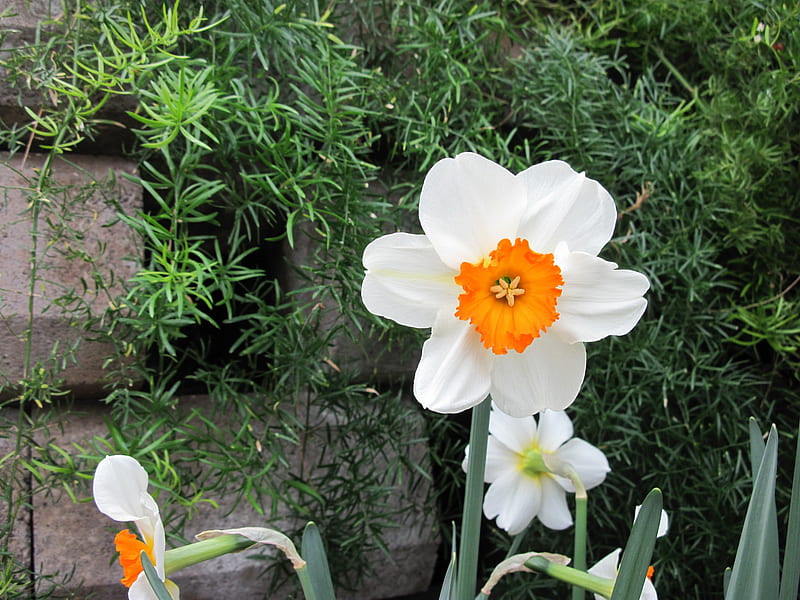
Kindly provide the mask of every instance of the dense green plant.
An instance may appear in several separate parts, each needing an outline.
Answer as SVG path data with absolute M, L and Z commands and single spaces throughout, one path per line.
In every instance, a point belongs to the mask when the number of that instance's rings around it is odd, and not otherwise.
M 128 153 L 141 167 L 134 179 L 145 191 L 145 209 L 122 218 L 145 241 L 145 262 L 106 315 L 91 315 L 65 300 L 88 330 L 83 337 L 105 336 L 127 360 L 106 400 L 113 407 L 108 438 L 80 448 L 59 448 L 48 404 L 58 391 L 65 348 L 44 364 L 28 364 L 24 381 L 0 383 L 14 398 L 3 405 L 1 435 L 16 439 L 2 465 L 19 481 L 33 475 L 33 494 L 59 486 L 78 497 L 85 494 L 73 480 L 87 477 L 98 457 L 113 451 L 137 456 L 169 495 L 175 534 L 198 504 L 230 498 L 268 512 L 280 501 L 320 524 L 334 563 L 351 562 L 380 545 L 383 532 L 404 518 L 389 499 L 397 480 L 418 472 L 405 452 L 416 437 L 393 436 L 417 410 L 397 397 L 380 373 L 396 359 L 390 354 L 361 372 L 346 359 L 375 352 L 365 338 L 413 349 L 419 340 L 364 315 L 358 297 L 361 250 L 378 232 L 410 227 L 423 174 L 438 158 L 473 149 L 515 170 L 552 157 L 566 160 L 611 190 L 620 210 L 616 239 L 605 258 L 646 272 L 652 283 L 647 317 L 629 338 L 592 345 L 589 375 L 574 409 L 576 432 L 604 449 L 614 469 L 605 487 L 591 495 L 589 561 L 620 545 L 634 506 L 650 487 L 660 487 L 674 526 L 656 550 L 656 586 L 665 597 L 722 597 L 718 565 L 731 562 L 751 483 L 742 449 L 744 416 L 754 415 L 794 432 L 798 415 L 797 247 L 792 242 L 798 215 L 798 9 L 787 4 L 750 2 L 550 2 L 423 0 L 332 2 L 183 2 L 170 8 L 102 0 L 89 4 L 69 1 L 48 33 L 3 55 L 2 65 L 22 88 L 30 87 L 47 99 L 25 124 L 4 123 L 0 137 L 10 152 L 43 151 L 48 158 L 84 147 L 112 125 L 102 111 L 111 97 L 130 100 Z M 427 422 L 443 522 L 454 516 L 466 436 L 460 420 L 430 415 Z M 277 477 L 286 449 L 330 436 L 335 428 L 318 415 L 336 414 L 344 445 L 327 449 L 323 468 Z M 497 594 L 554 597 L 564 590 L 536 580 L 509 577 Z M 47 167 L 30 184 L 31 212 L 55 210 L 41 199 L 54 192 Z M 3 549 L 3 584 L 11 590 L 26 572 Z M 505 552 L 506 536 L 493 532 L 486 568 Z M 22 503 L 3 485 L 9 528 Z M 212 408 L 186 400 L 192 391 L 210 395 Z M 533 527 L 526 542 L 559 536 Z M 234 471 L 242 484 L 231 490 L 226 483 Z M 209 416 L 216 412 L 230 415 L 225 424 Z M 340 486 L 344 473 L 359 485 Z

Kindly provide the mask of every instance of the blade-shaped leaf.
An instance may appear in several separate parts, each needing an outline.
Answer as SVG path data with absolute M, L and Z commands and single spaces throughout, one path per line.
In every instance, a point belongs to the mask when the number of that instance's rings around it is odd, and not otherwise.
M 777 432 L 774 425 L 770 431 L 757 474 L 738 547 L 725 600 L 750 600 L 754 598 L 777 598 L 779 589 L 779 560 L 777 522 L 774 493 L 777 464 Z M 753 447 L 751 434 L 751 449 Z
M 796 600 L 798 592 L 798 583 L 800 579 L 800 427 L 798 433 L 788 522 L 788 526 L 786 534 L 786 544 L 784 554 L 784 561 L 780 587 L 780 600 Z
M 172 600 L 172 597 L 163 583 L 146 553 L 143 550 L 140 554 L 141 563 L 146 577 L 158 600 Z
M 757 472 L 763 456 L 765 445 L 761 432 L 755 419 L 752 416 L 749 420 L 749 429 L 750 451 L 752 478 L 754 485 L 757 476 Z
M 322 538 L 315 523 L 310 522 L 306 525 L 303 535 L 301 545 L 301 553 L 303 558 L 307 563 L 308 574 L 317 600 L 334 600 L 335 596 L 328 563 Z
M 456 585 L 457 581 L 456 568 L 456 555 L 453 551 L 444 579 L 439 596 L 439 600 L 457 600 Z
M 448 566 L 440 592 L 439 596 L 439 600 L 457 600 L 457 572 L 456 549 L 456 528 L 454 523 L 452 526 L 452 541 L 451 560 Z
M 653 489 L 644 500 L 638 515 L 634 523 L 622 556 L 618 576 L 612 593 L 611 600 L 638 600 L 642 590 L 654 548 L 661 516 L 662 504 L 662 497 L 660 489 Z

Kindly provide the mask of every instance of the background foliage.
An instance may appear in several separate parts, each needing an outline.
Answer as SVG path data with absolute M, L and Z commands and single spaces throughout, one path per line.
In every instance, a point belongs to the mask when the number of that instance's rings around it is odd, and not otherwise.
M 107 95 L 135 97 L 125 151 L 139 163 L 147 209 L 126 220 L 145 239 L 146 262 L 118 301 L 131 309 L 88 319 L 87 330 L 115 341 L 118 353 L 136 358 L 120 377 L 144 381 L 143 388 L 109 387 L 111 448 L 61 448 L 30 436 L 46 426 L 59 371 L 34 369 L 8 404 L 23 402 L 17 417 L 4 407 L 3 435 L 16 436 L 16 451 L 5 458 L 19 478 L 34 476 L 37 494 L 88 476 L 103 453 L 122 450 L 140 458 L 163 486 L 161 500 L 190 506 L 221 494 L 228 473 L 242 474 L 235 498 L 267 510 L 273 502 L 288 501 L 303 519 L 313 514 L 328 540 L 334 565 L 356 562 L 360 554 L 381 545 L 381 533 L 403 516 L 385 503 L 397 478 L 419 473 L 409 459 L 342 492 L 339 469 L 275 479 L 284 452 L 318 425 L 307 405 L 341 415 L 355 445 L 330 459 L 355 474 L 392 447 L 402 456 L 417 434 L 398 440 L 394 433 L 416 412 L 380 374 L 398 367 L 391 355 L 365 371 L 340 349 L 376 338 L 397 348 L 415 348 L 421 337 L 365 315 L 358 296 L 363 245 L 383 231 L 415 229 L 416 198 L 425 172 L 438 158 L 475 150 L 516 171 L 546 159 L 561 158 L 610 189 L 620 209 L 617 232 L 604 257 L 647 274 L 652 283 L 647 314 L 631 335 L 591 344 L 588 379 L 572 411 L 577 435 L 603 448 L 613 469 L 605 485 L 590 496 L 590 562 L 623 543 L 635 506 L 654 485 L 662 488 L 673 527 L 656 547 L 656 586 L 663 597 L 720 598 L 723 564 L 731 565 L 750 488 L 746 417 L 777 423 L 788 453 L 800 414 L 798 399 L 798 192 L 800 9 L 780 2 L 644 0 L 597 2 L 361 0 L 351 2 L 185 1 L 171 10 L 103 0 L 90 5 L 67 2 L 53 36 L 3 55 L 3 65 L 22 85 L 60 99 L 23 126 L 6 123 L 1 132 L 7 150 L 21 153 L 35 128 L 37 149 L 55 154 L 85 147 L 104 126 L 98 112 Z M 458 515 L 465 434 L 459 418 L 425 415 L 442 523 Z M 502 584 L 509 597 L 562 597 L 565 592 L 533 577 L 514 577 Z M 207 393 L 236 426 L 176 406 L 191 392 Z M 525 544 L 539 551 L 569 547 L 569 534 L 560 537 L 534 525 Z M 501 555 L 508 541 L 488 523 L 487 568 Z M 787 466 L 778 484 L 779 519 L 786 504 Z M 4 568 L 9 582 L 25 570 L 5 554 Z M 52 188 L 46 169 L 31 189 Z M 30 210 L 50 210 L 33 196 Z M 6 484 L 10 520 L 16 505 Z

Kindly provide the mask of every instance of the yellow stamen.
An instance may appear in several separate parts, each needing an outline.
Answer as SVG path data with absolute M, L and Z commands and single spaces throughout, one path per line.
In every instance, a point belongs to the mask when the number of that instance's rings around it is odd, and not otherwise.
M 525 290 L 517 287 L 520 281 L 520 276 L 516 276 L 510 283 L 506 281 L 506 278 L 499 279 L 496 285 L 490 287 L 490 291 L 494 293 L 496 298 L 500 299 L 505 297 L 509 306 L 513 307 L 515 302 L 515 296 L 524 294 Z
M 470 322 L 480 334 L 482 343 L 496 354 L 506 354 L 509 348 L 520 353 L 559 318 L 556 305 L 564 281 L 552 254 L 541 254 L 530 249 L 527 240 L 517 238 L 513 244 L 507 239 L 501 240 L 495 250 L 476 264 L 462 263 L 459 275 L 455 277 L 455 282 L 463 288 L 455 314 L 459 318 Z

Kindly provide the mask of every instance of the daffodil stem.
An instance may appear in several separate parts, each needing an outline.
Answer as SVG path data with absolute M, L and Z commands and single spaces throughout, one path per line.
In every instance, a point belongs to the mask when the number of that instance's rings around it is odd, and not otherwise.
M 573 585 L 600 595 L 606 598 L 610 598 L 613 590 L 614 583 L 612 580 L 596 576 L 574 568 L 554 563 L 541 556 L 535 556 L 525 562 L 525 566 L 533 570 L 547 575 L 553 578 Z
M 587 519 L 587 507 L 588 499 L 584 490 L 583 496 L 576 494 L 575 518 L 574 545 L 573 567 L 580 571 L 586 571 L 586 541 Z M 575 585 L 572 590 L 572 600 L 584 600 L 585 596 L 584 588 Z
M 473 600 L 476 592 L 477 572 L 481 519 L 481 509 L 483 494 L 491 401 L 488 396 L 483 402 L 472 409 L 472 414 L 465 496 L 462 517 L 462 531 L 458 555 L 457 584 L 456 588 L 458 600 Z
M 253 541 L 241 535 L 225 535 L 186 545 L 166 551 L 165 556 L 165 574 L 168 575 L 180 569 L 232 552 L 243 550 L 254 545 Z

